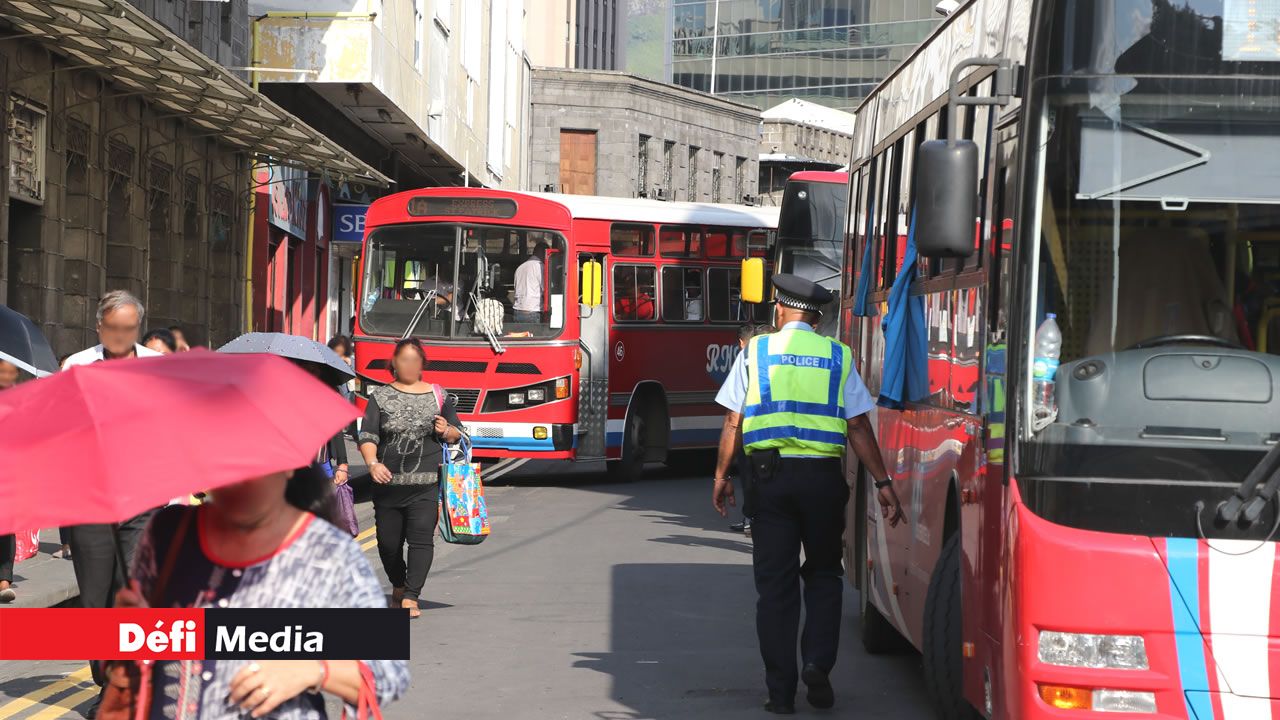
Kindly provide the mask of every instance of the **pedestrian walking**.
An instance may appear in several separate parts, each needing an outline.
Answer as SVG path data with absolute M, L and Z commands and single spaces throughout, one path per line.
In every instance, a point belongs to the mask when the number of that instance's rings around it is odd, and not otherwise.
M 867 414 L 875 405 L 857 373 L 850 348 L 814 332 L 822 307 L 833 300 L 832 294 L 817 284 L 786 273 L 772 277 L 776 292 L 775 333 L 754 338 L 736 360 L 716 400 L 728 410 L 724 431 L 737 433 L 740 421 L 742 440 L 755 483 L 753 565 L 758 598 L 756 623 L 768 694 L 765 710 L 783 715 L 795 713 L 794 696 L 800 679 L 807 685 L 807 701 L 815 708 L 831 708 L 835 702 L 829 675 L 836 661 L 842 603 L 842 536 L 850 490 L 843 475 L 841 459 L 848 443 L 874 482 L 883 518 L 894 526 L 904 517 Z M 727 473 L 734 454 L 721 443 L 712 497 L 714 507 L 724 517 L 736 498 Z M 803 633 L 799 633 L 802 579 L 805 616 Z M 798 634 L 803 669 L 797 674 L 796 651 Z M 803 547 L 805 562 L 798 561 Z
M 175 343 L 175 352 L 186 352 L 191 349 L 182 326 L 176 325 L 172 325 L 167 329 L 174 339 Z
M 352 339 L 345 335 L 339 334 L 330 339 L 327 346 L 342 358 L 348 365 L 354 369 L 354 349 Z M 350 399 L 354 400 L 355 384 L 354 377 L 342 386 L 344 396 Z
M 16 592 L 12 589 L 13 575 L 17 546 L 15 534 L 0 535 L 0 603 L 11 603 L 16 600 Z M 17 366 L 6 361 L 0 360 L 0 391 L 13 387 L 17 382 L 19 377 L 19 370 Z
M 746 537 L 752 537 L 751 521 L 753 510 L 754 483 L 751 478 L 750 467 L 742 447 L 740 431 L 736 424 L 730 431 L 726 423 L 726 428 L 722 429 L 721 447 L 728 443 L 732 445 L 733 458 L 732 471 L 739 480 L 743 491 L 742 511 L 743 517 L 741 522 L 731 524 L 730 529 L 735 532 L 743 532 Z M 771 331 L 768 325 L 749 323 L 741 326 L 738 333 L 739 353 L 745 353 L 749 342 L 753 337 Z M 732 376 L 725 381 L 732 382 Z
M 166 355 L 178 352 L 178 344 L 173 334 L 167 329 L 154 329 L 145 334 L 141 341 L 141 345 L 160 354 Z
M 111 525 L 103 524 L 78 525 L 67 529 L 74 572 L 79 589 L 79 603 L 86 608 L 110 608 L 116 592 L 122 586 L 128 567 L 118 567 L 116 545 L 117 539 L 127 563 L 132 556 L 140 536 L 153 512 L 147 511 L 118 525 L 114 532 Z M 102 361 L 159 356 L 157 352 L 139 344 L 140 334 L 145 317 L 144 305 L 134 295 L 122 290 L 108 292 L 102 297 L 97 308 L 97 330 L 100 343 L 70 356 L 63 362 L 63 369 Z M 93 679 L 101 687 L 105 681 L 99 661 L 90 661 Z
M 413 619 L 420 616 L 419 600 L 434 557 L 434 536 L 438 519 L 439 485 L 438 468 L 442 458 L 441 443 L 455 444 L 462 440 L 462 428 L 454 403 L 440 387 L 422 379 L 426 358 L 420 341 L 405 338 L 396 345 L 392 360 L 393 383 L 371 391 L 359 436 L 359 447 L 374 483 L 373 494 L 378 551 L 393 590 L 391 606 L 408 608 Z M 403 555 L 407 543 L 408 563 Z
M 212 502 L 193 507 L 168 507 L 156 513 L 138 547 L 132 570 L 133 583 L 116 595 L 117 607 L 146 607 L 160 583 L 158 607 L 339 608 L 372 608 L 385 606 L 378 581 L 358 544 L 335 524 L 332 484 L 315 465 L 289 472 L 279 472 L 210 491 Z M 408 690 L 410 675 L 406 661 L 305 660 L 217 661 L 159 661 L 152 671 L 149 717 L 209 720 L 236 720 L 248 716 L 292 720 L 326 718 L 324 693 L 354 706 L 362 684 L 361 664 L 371 669 L 379 705 L 384 707 Z M 113 666 L 110 670 L 111 684 L 128 688 L 127 669 Z M 172 567 L 166 582 L 159 580 L 165 565 Z
M 545 276 L 544 266 L 549 247 L 545 242 L 539 242 L 528 259 L 517 268 L 514 278 L 514 297 L 513 306 L 515 323 L 540 323 L 542 314 Z

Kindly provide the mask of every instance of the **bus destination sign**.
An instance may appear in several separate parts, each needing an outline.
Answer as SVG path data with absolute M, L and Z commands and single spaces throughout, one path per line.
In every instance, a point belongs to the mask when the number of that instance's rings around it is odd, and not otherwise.
M 505 198 L 432 197 L 417 197 L 410 200 L 408 206 L 408 214 L 415 217 L 434 216 L 458 216 L 509 219 L 515 216 L 518 206 L 513 199 Z

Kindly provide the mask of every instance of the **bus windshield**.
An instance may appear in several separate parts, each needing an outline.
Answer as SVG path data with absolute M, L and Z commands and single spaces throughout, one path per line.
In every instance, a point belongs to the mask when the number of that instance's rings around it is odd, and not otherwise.
M 374 229 L 369 238 L 360 314 L 362 330 L 367 334 L 400 337 L 411 329 L 414 337 L 437 339 L 484 339 L 485 325 L 476 326 L 477 310 L 485 301 L 496 300 L 502 307 L 502 339 L 546 339 L 558 336 L 565 324 L 566 240 L 557 233 L 542 230 L 497 226 L 432 223 L 388 226 Z
M 1029 292 L 1034 302 L 1026 333 L 1041 327 L 1052 312 L 1061 331 L 1061 362 L 1051 386 L 1030 387 L 1023 400 L 1018 471 L 1031 476 L 1066 478 L 1119 478 L 1169 482 L 1238 483 L 1280 435 L 1280 293 L 1280 169 L 1268 151 L 1280 122 L 1280 80 L 1262 78 L 1109 77 L 1045 77 L 1034 95 L 1043 103 L 1038 142 L 1042 155 L 1032 161 L 1042 181 L 1028 185 L 1039 221 Z M 1028 357 L 1023 377 L 1033 377 L 1034 357 Z
M 782 202 L 778 230 L 778 249 L 777 272 L 795 274 L 818 283 L 831 290 L 839 290 L 843 259 L 845 210 L 847 202 L 847 186 L 843 184 L 797 180 L 788 181 Z

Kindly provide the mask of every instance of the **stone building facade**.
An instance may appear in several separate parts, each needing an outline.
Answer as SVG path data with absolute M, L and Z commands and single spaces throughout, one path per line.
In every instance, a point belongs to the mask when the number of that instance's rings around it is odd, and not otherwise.
M 621 197 L 645 197 L 667 200 L 754 203 L 757 195 L 760 113 L 756 108 L 693 91 L 617 72 L 534 68 L 531 95 L 530 189 Z
M 258 95 L 243 82 L 244 74 L 213 63 L 214 57 L 234 67 L 244 67 L 248 41 L 247 0 L 218 3 L 176 3 L 163 0 L 107 0 L 101 11 L 71 0 L 47 0 L 38 7 L 11 0 L 0 0 L 0 111 L 6 132 L 0 147 L 0 161 L 9 171 L 0 186 L 0 301 L 38 323 L 60 356 L 96 343 L 96 305 L 107 290 L 129 289 L 147 304 L 147 328 L 181 324 L 193 344 L 219 346 L 247 328 L 248 238 L 253 165 L 265 157 L 313 170 L 377 173 Z M 197 40 L 205 55 L 183 41 Z

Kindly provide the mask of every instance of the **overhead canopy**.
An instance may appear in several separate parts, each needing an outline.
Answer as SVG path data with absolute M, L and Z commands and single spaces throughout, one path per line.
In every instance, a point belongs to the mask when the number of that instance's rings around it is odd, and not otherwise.
M 290 164 L 387 187 L 391 180 L 268 99 L 124 0 L 0 0 L 0 16 L 21 32 L 82 64 L 109 74 L 112 82 L 180 116 L 228 145 L 279 164 Z

